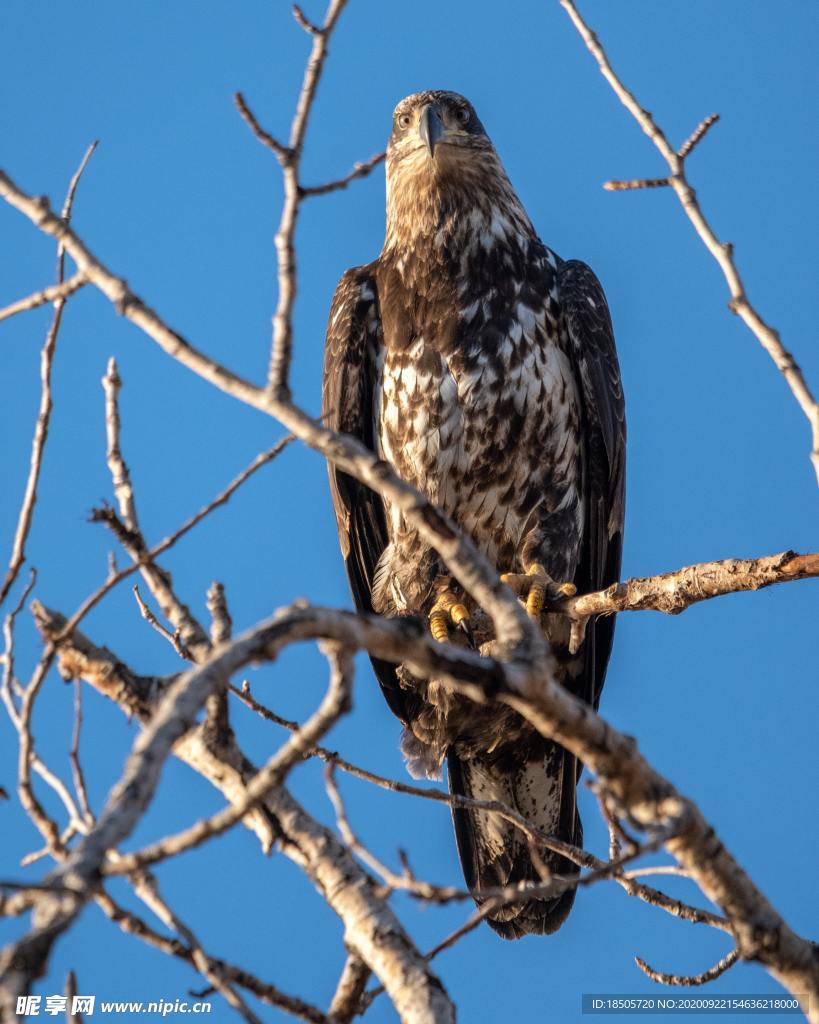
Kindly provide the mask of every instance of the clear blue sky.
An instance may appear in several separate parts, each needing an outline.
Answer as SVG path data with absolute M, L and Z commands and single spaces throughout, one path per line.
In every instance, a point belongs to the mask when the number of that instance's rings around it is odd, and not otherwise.
M 563 256 L 585 258 L 604 283 L 612 307 L 628 405 L 629 451 L 625 575 L 650 574 L 695 561 L 817 547 L 816 487 L 809 464 L 807 423 L 768 358 L 726 306 L 725 284 L 670 193 L 607 194 L 604 179 L 662 174 L 660 159 L 604 83 L 556 0 L 455 2 L 351 0 L 334 41 L 308 140 L 304 169 L 308 183 L 335 177 L 384 146 L 396 100 L 423 87 L 459 89 L 474 102 L 544 240 Z M 309 44 L 283 2 L 57 5 L 6 0 L 0 41 L 0 163 L 24 188 L 59 201 L 87 143 L 101 139 L 74 207 L 76 229 L 105 261 L 198 346 L 257 381 L 264 375 L 276 291 L 272 242 L 281 194 L 277 166 L 239 120 L 230 97 L 241 88 L 266 126 L 285 133 Z M 731 850 L 794 927 L 807 934 L 816 923 L 816 743 L 817 585 L 802 583 L 702 604 L 676 619 L 645 613 L 622 617 L 601 709 L 617 727 L 636 735 L 650 760 L 699 803 Z M 807 0 L 692 0 L 685 4 L 585 2 L 583 7 L 619 70 L 676 141 L 713 110 L 723 118 L 690 162 L 690 173 L 718 232 L 733 242 L 749 291 L 817 386 L 819 375 L 816 335 L 816 7 Z M 41 601 L 69 613 L 104 576 L 111 540 L 86 512 L 111 493 L 104 457 L 101 377 L 111 353 L 120 361 L 125 444 L 148 538 L 165 536 L 282 431 L 179 368 L 89 289 L 69 304 L 57 353 L 53 426 L 30 551 Z M 603 886 L 581 894 L 570 920 L 555 937 L 506 944 L 483 928 L 437 962 L 464 1021 L 579 1019 L 580 992 L 659 993 L 632 963 L 636 953 L 664 971 L 700 972 L 729 950 L 727 936 L 688 925 Z M 239 629 L 302 594 L 317 603 L 349 605 L 321 459 L 292 447 L 166 559 L 180 590 L 201 614 L 208 582 L 223 579 Z M 262 859 L 250 834 L 240 829 L 158 871 L 163 889 L 206 948 L 325 1006 L 344 958 L 338 923 L 286 858 Z M 309 203 L 298 235 L 302 275 L 296 319 L 295 391 L 305 408 L 318 411 L 323 330 L 332 290 L 343 270 L 377 255 L 383 234 L 384 186 L 382 170 L 346 192 Z M 93 906 L 58 945 L 39 993 L 58 992 L 69 966 L 98 998 L 175 999 L 200 983 L 192 972 L 118 932 Z M 0 555 L 10 548 L 39 394 L 37 358 L 50 313 L 43 309 L 0 326 L 2 359 Z M 460 879 L 447 811 L 341 779 L 355 826 L 384 858 L 406 846 L 419 874 L 442 882 Z M 354 713 L 331 736 L 332 745 L 376 770 L 401 777 L 398 729 L 362 661 Z M 139 618 L 127 585 L 87 620 L 86 631 L 144 672 L 174 671 L 174 654 Z M 0 305 L 52 281 L 54 247 L 17 214 L 0 205 Z M 104 699 L 87 693 L 83 756 L 98 810 L 137 731 Z M 157 798 L 130 845 L 142 844 L 220 807 L 219 795 L 181 765 L 169 762 Z M 258 695 L 284 715 L 305 716 L 323 691 L 323 662 L 305 647 L 254 678 Z M 37 708 L 35 735 L 41 752 L 67 777 L 72 692 L 53 676 Z M 40 877 L 17 866 L 39 838 L 13 802 L 0 803 L 0 877 Z M 467 907 L 419 910 L 400 897 L 395 902 L 422 949 L 431 946 L 468 915 Z M 282 738 L 238 708 L 234 714 L 251 756 L 262 761 Z M 777 986 L 758 968 L 740 966 L 711 987 L 712 992 L 772 992 Z M 332 821 L 315 766 L 293 774 L 293 790 L 323 821 Z M 11 728 L 0 716 L 0 785 L 14 789 L 16 750 Z M 598 854 L 607 847 L 590 795 L 582 794 L 588 844 Z M 27 617 L 20 624 L 18 671 L 28 673 L 38 649 Z M 367 1020 L 395 1020 L 382 998 Z M 1 925 L 4 941 L 20 932 L 15 922 Z

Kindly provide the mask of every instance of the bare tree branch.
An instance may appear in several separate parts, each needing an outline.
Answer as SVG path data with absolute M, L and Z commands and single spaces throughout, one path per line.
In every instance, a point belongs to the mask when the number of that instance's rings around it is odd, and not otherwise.
M 733 949 L 710 968 L 696 975 L 691 976 L 670 974 L 654 970 L 641 958 L 635 956 L 635 961 L 639 968 L 651 979 L 661 984 L 671 986 L 684 986 L 688 987 L 702 985 L 714 980 L 731 968 L 739 960 L 739 954 L 737 950 Z
M 88 282 L 85 276 L 78 272 L 64 282 L 49 286 L 43 289 L 0 309 L 0 322 L 17 314 L 38 308 L 44 304 L 66 300 Z
M 604 182 L 603 187 L 609 191 L 622 191 L 648 189 L 667 187 L 671 185 L 670 179 L 666 177 L 664 178 L 636 179 L 622 180 L 611 180 Z
M 712 126 L 719 121 L 721 115 L 713 113 L 705 118 L 697 127 L 688 139 L 687 138 L 678 151 L 678 156 L 684 160 L 703 139 Z
M 703 213 L 694 189 L 687 180 L 684 161 L 718 118 L 714 113 L 705 119 L 679 149 L 675 150 L 650 113 L 644 108 L 615 72 L 598 37 L 581 16 L 573 0 L 560 0 L 587 48 L 596 61 L 602 74 L 622 104 L 631 114 L 665 160 L 670 172 L 668 183 L 678 197 L 685 213 L 723 273 L 730 292 L 729 308 L 741 318 L 767 352 L 784 378 L 809 422 L 812 434 L 812 461 L 819 480 L 819 406 L 804 378 L 802 371 L 791 353 L 785 349 L 776 330 L 762 318 L 749 299 L 735 262 L 732 244 L 721 242 Z M 640 183 L 633 187 L 646 187 Z
M 183 660 L 190 661 L 195 660 L 189 649 L 185 645 L 182 639 L 180 629 L 172 630 L 162 624 L 141 596 L 138 585 L 134 583 L 132 590 L 142 617 L 149 625 L 169 642 L 176 652 Z
M 366 161 L 356 163 L 350 172 L 343 177 L 320 185 L 312 186 L 300 186 L 300 193 L 303 198 L 322 195 L 347 188 L 349 184 L 356 180 L 366 177 L 386 158 L 386 152 L 382 151 Z
M 241 92 L 235 92 L 234 98 L 238 111 L 258 140 L 273 152 L 277 159 L 282 162 L 288 158 L 288 148 L 267 131 L 261 127 L 255 115 L 251 110 Z
M 331 1003 L 328 1015 L 333 1024 L 349 1024 L 357 1014 L 360 1002 L 371 974 L 369 967 L 355 954 L 349 954 L 346 960 Z
M 598 592 L 566 599 L 552 605 L 550 610 L 558 610 L 574 616 L 604 615 L 628 611 L 652 610 L 672 614 L 678 614 L 697 602 L 733 593 L 757 590 L 776 584 L 819 576 L 819 553 L 798 554 L 793 551 L 786 551 L 779 554 L 752 559 L 728 559 L 687 566 L 675 571 L 645 578 L 633 578 Z
M 281 421 L 300 439 L 399 507 L 494 623 L 496 657 L 482 657 L 463 647 L 436 644 L 419 623 L 298 606 L 283 610 L 235 640 L 223 592 L 215 585 L 207 596 L 213 624 L 209 636 L 181 601 L 155 558 L 213 506 L 151 551 L 140 531 L 132 485 L 119 445 L 118 378 L 113 361 L 105 380 L 109 458 L 120 515 L 107 508 L 101 513 L 135 564 L 111 576 L 68 621 L 35 602 L 33 607 L 47 646 L 25 692 L 13 679 L 13 642 L 6 656 L 10 714 L 20 733 L 21 770 L 37 764 L 30 727 L 31 707 L 55 655 L 65 677 L 86 679 L 145 727 L 98 821 L 94 822 L 85 802 L 82 822 L 69 795 L 69 827 L 61 835 L 27 786 L 20 797 L 58 863 L 41 888 L 18 894 L 7 904 L 35 908 L 30 932 L 0 955 L 4 1000 L 24 991 L 46 964 L 53 944 L 91 899 L 104 903 L 103 874 L 127 873 L 140 895 L 179 935 L 190 962 L 249 1020 L 255 1019 L 233 986 L 248 987 L 205 951 L 158 895 L 144 866 L 187 850 L 242 820 L 268 850 L 274 841 L 303 870 L 344 924 L 348 960 L 328 1017 L 312 1007 L 304 1019 L 348 1021 L 375 997 L 364 990 L 370 970 L 380 978 L 404 1022 L 454 1021 L 454 1008 L 427 962 L 477 924 L 494 902 L 423 958 L 386 904 L 388 894 L 331 833 L 307 815 L 282 785 L 288 770 L 307 756 L 322 755 L 332 768 L 343 761 L 315 744 L 347 708 L 353 651 L 362 648 L 479 703 L 499 701 L 516 710 L 544 736 L 565 746 L 597 774 L 595 789 L 615 834 L 626 837 L 625 853 L 613 848 L 608 863 L 572 846 L 564 854 L 588 871 L 569 878 L 553 877 L 543 868 L 541 884 L 526 887 L 525 898 L 611 877 L 629 893 L 681 917 L 731 931 L 737 950 L 704 974 L 668 984 L 697 984 L 715 977 L 739 958 L 759 961 L 792 992 L 819 1004 L 815 948 L 791 930 L 727 852 L 694 805 L 644 761 L 635 744 L 555 683 L 551 656 L 540 634 L 491 565 L 440 511 L 361 444 L 326 429 L 291 402 L 288 382 L 296 285 L 295 233 L 301 201 L 340 188 L 378 166 L 382 153 L 335 181 L 309 188 L 300 185 L 300 166 L 305 134 L 331 36 L 346 0 L 330 0 L 323 25 L 313 24 L 298 7 L 294 17 L 313 40 L 287 146 L 262 128 L 241 96 L 236 96 L 241 115 L 283 166 L 285 199 L 276 240 L 279 287 L 267 388 L 257 387 L 201 353 L 168 325 L 90 252 L 66 221 L 53 215 L 46 200 L 29 197 L 0 172 L 0 193 L 73 257 L 80 274 L 177 361 L 239 400 Z M 273 661 L 287 644 L 308 639 L 324 641 L 332 666 L 330 687 L 319 709 L 303 727 L 279 719 L 294 733 L 258 773 L 241 751 L 228 724 L 226 690 L 232 675 L 251 662 Z M 573 636 L 591 615 L 649 608 L 675 614 L 699 600 L 819 574 L 819 555 L 786 553 L 766 558 L 705 563 L 555 603 L 550 610 L 573 617 Z M 569 0 L 561 0 L 620 97 L 666 157 L 671 177 L 609 184 L 621 188 L 672 187 L 725 275 L 737 311 L 773 357 L 813 425 L 816 469 L 819 475 L 819 411 L 793 359 L 749 303 L 730 252 L 712 233 L 684 176 L 684 162 L 717 119 L 712 114 L 676 152 L 612 72 L 603 52 Z M 175 632 L 153 621 L 188 652 L 196 664 L 178 677 L 141 677 L 76 631 L 76 624 L 116 583 L 139 569 Z M 125 856 L 116 849 L 145 812 L 171 752 L 223 792 L 230 806 L 180 833 Z M 661 844 L 678 860 L 676 866 L 725 912 L 724 918 L 675 901 L 638 881 L 623 866 Z M 389 870 L 356 840 L 330 776 L 340 827 L 351 848 L 393 887 L 436 901 L 469 898 L 469 891 L 419 881 L 402 854 L 403 875 Z M 561 847 L 511 808 L 490 801 L 485 809 L 507 817 L 528 836 L 536 863 L 541 849 Z M 455 800 L 375 776 L 343 763 L 366 780 L 458 805 Z M 521 899 L 521 888 L 488 893 L 492 900 Z M 662 975 L 638 961 L 654 980 L 681 976 Z M 72 851 L 64 845 L 78 831 L 82 837 Z

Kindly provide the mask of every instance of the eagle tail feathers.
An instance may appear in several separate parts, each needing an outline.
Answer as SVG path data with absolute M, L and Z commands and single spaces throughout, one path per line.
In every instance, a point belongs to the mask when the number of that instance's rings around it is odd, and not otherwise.
M 575 805 L 576 760 L 559 746 L 547 742 L 536 758 L 519 763 L 484 755 L 461 759 L 452 747 L 447 755 L 449 787 L 452 794 L 476 799 L 500 801 L 520 813 L 544 833 L 574 845 L 582 845 L 582 826 Z M 485 901 L 479 892 L 524 883 L 540 884 L 541 878 L 533 862 L 528 839 L 520 828 L 497 813 L 453 806 L 452 811 L 458 850 L 467 886 L 472 890 L 479 908 Z M 486 921 L 502 938 L 515 939 L 528 934 L 551 934 L 563 924 L 573 905 L 575 892 L 573 888 L 553 898 L 523 900 L 501 906 L 489 912 Z M 551 874 L 566 877 L 577 873 L 577 867 L 562 856 L 541 848 L 540 859 Z

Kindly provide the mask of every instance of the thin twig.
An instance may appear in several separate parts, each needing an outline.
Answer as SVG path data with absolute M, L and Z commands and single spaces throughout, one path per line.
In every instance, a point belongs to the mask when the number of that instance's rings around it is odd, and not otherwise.
M 76 973 L 71 969 L 66 976 L 65 990 L 66 996 L 66 1020 L 67 1024 L 83 1024 L 83 1019 L 80 1013 L 74 1010 L 74 999 L 77 993 Z
M 661 188 L 672 185 L 670 179 L 666 177 L 664 178 L 638 179 L 624 180 L 608 180 L 603 183 L 603 189 L 610 191 L 620 191 Z
M 71 746 L 69 754 L 75 790 L 79 801 L 80 808 L 85 819 L 89 824 L 93 822 L 93 814 L 90 808 L 84 775 L 79 756 L 79 747 L 82 722 L 82 699 L 81 684 L 79 680 L 74 680 L 74 721 Z
M 241 116 L 246 122 L 257 139 L 274 153 L 279 162 L 283 163 L 289 158 L 288 148 L 271 134 L 261 127 L 255 115 L 249 107 L 242 93 L 237 91 L 234 95 L 234 101 Z
M 366 161 L 356 163 L 349 173 L 341 178 L 317 186 L 300 186 L 300 195 L 304 198 L 323 195 L 347 188 L 350 183 L 367 176 L 381 163 L 385 160 L 386 151 L 382 151 Z
M 171 630 L 160 622 L 140 594 L 138 584 L 134 584 L 132 589 L 142 617 L 162 636 L 171 644 L 178 655 L 184 660 L 193 661 L 193 656 L 183 641 L 180 629 Z
M 684 160 L 702 140 L 713 125 L 719 121 L 720 117 L 719 113 L 712 113 L 701 122 L 695 130 L 683 144 L 678 151 L 679 157 Z
M 49 286 L 43 289 L 0 309 L 0 322 L 20 313 L 34 309 L 48 303 L 66 300 L 88 282 L 86 277 L 82 272 L 78 272 L 62 283 Z
M 635 957 L 636 964 L 646 975 L 654 981 L 667 986 L 680 986 L 689 987 L 702 985 L 714 980 L 731 968 L 739 959 L 738 949 L 733 949 L 716 964 L 710 968 L 696 975 L 683 975 L 669 974 L 657 971 L 649 966 L 641 957 Z
M 471 890 L 452 886 L 438 885 L 417 879 L 411 869 L 405 855 L 401 857 L 404 869 L 403 875 L 396 874 L 369 850 L 358 838 L 352 828 L 341 795 L 334 778 L 334 763 L 326 764 L 324 775 L 325 787 L 334 809 L 340 833 L 348 847 L 376 874 L 380 876 L 391 890 L 402 890 L 422 899 L 440 904 L 475 899 L 482 903 L 491 899 L 495 907 L 530 899 L 546 899 L 555 897 L 573 888 L 585 887 L 594 883 L 617 875 L 625 864 L 658 848 L 669 839 L 672 829 L 633 849 L 616 862 L 606 863 L 584 875 L 565 877 L 545 872 L 545 876 L 540 883 L 521 883 Z
M 0 591 L 0 605 L 4 601 L 14 583 L 25 560 L 25 546 L 32 525 L 44 452 L 48 435 L 53 404 L 51 386 L 52 369 L 63 312 L 67 301 L 67 296 L 56 297 L 52 319 L 41 353 L 40 363 L 41 397 L 32 443 L 29 473 L 13 542 L 9 566 Z M 74 197 L 80 178 L 97 143 L 93 142 L 87 149 L 69 185 L 62 211 L 61 221 L 66 227 L 69 223 Z M 57 286 L 64 285 L 64 246 L 58 241 L 57 272 Z

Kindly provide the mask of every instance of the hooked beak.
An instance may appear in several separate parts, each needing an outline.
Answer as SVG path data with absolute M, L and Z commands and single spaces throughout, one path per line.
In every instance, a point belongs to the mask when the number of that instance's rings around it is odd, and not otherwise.
M 422 109 L 419 121 L 418 132 L 426 146 L 430 157 L 433 158 L 436 145 L 445 134 L 446 130 L 433 104 L 428 104 Z

